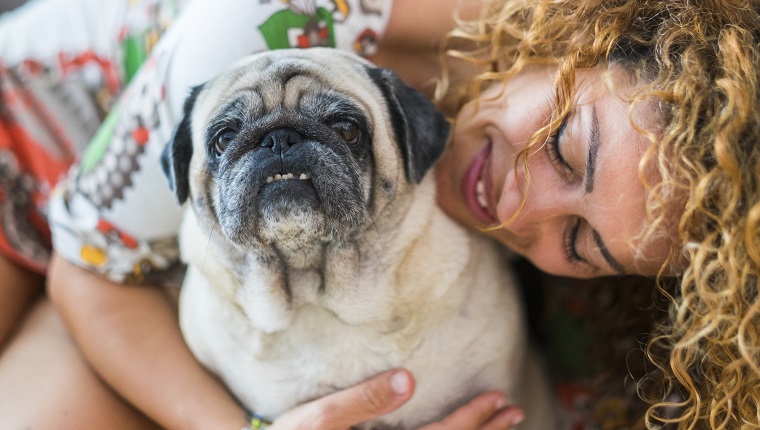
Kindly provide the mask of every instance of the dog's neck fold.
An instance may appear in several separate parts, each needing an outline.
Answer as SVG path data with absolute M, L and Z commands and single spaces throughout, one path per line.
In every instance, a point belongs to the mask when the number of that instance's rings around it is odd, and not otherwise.
M 224 259 L 217 258 L 218 250 L 213 249 L 214 240 L 208 240 L 209 250 L 183 250 L 186 259 L 199 259 L 194 263 L 203 270 L 207 266 L 223 267 L 225 274 L 205 273 L 212 280 L 222 276 L 232 284 L 225 295 L 238 305 L 256 328 L 271 333 L 287 328 L 299 307 L 311 305 L 327 308 L 347 324 L 360 324 L 393 319 L 394 300 L 405 291 L 385 292 L 374 286 L 399 284 L 384 279 L 399 277 L 400 263 L 409 252 L 413 252 L 416 240 L 431 225 L 430 218 L 440 213 L 434 202 L 435 185 L 431 174 L 421 184 L 410 188 L 403 198 L 392 201 L 393 210 L 378 207 L 364 230 L 347 239 L 318 241 L 311 248 L 261 245 L 251 249 L 235 248 L 231 253 L 228 248 Z M 186 218 L 185 222 L 198 222 L 193 216 Z M 216 259 L 216 265 L 206 265 L 209 259 Z M 206 234 L 221 234 L 218 229 Z

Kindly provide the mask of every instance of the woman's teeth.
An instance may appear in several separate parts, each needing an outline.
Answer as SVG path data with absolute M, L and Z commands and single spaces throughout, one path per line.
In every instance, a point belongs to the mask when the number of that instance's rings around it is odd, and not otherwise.
M 485 187 L 482 179 L 479 179 L 476 185 L 476 194 L 477 200 L 480 205 L 483 209 L 488 210 L 488 203 L 485 194 Z

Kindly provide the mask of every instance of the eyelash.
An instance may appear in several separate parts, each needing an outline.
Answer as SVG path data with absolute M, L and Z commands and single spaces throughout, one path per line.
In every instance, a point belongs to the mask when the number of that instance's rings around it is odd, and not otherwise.
M 560 139 L 564 132 L 567 121 L 567 117 L 565 117 L 556 132 L 551 135 L 548 140 L 546 146 L 548 156 L 552 164 L 566 176 L 572 176 L 574 172 L 571 167 L 561 155 L 560 150 L 559 152 Z
M 575 246 L 581 222 L 581 218 L 576 218 L 574 225 L 568 230 L 564 237 L 563 242 L 563 246 L 566 260 L 571 264 L 574 264 L 585 261 L 578 253 Z

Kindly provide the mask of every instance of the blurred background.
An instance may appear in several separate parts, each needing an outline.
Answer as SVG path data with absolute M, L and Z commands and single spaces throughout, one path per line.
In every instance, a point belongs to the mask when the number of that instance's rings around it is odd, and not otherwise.
M 0 0 L 0 13 L 5 12 L 9 10 L 11 10 L 24 3 L 27 0 Z

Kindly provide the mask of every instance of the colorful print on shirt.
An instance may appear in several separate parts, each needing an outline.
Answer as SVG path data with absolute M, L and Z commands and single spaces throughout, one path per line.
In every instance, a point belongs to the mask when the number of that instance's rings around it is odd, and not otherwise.
M 0 251 L 4 256 L 29 269 L 40 272 L 45 270 L 50 254 L 50 234 L 46 213 L 51 191 L 81 154 L 135 70 L 136 62 L 142 63 L 160 35 L 170 24 L 183 2 L 176 0 L 48 0 L 44 2 L 30 1 L 27 5 L 0 17 L 0 209 Z

